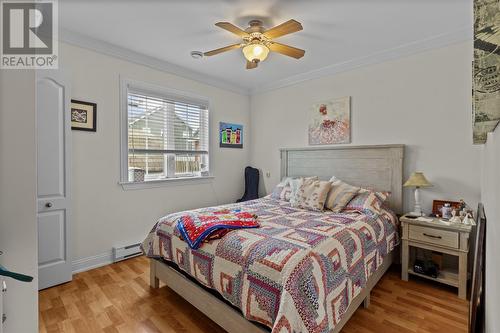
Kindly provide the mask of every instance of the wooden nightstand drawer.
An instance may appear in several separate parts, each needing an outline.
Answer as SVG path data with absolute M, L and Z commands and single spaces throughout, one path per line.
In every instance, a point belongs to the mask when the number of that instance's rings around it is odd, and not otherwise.
M 409 225 L 409 239 L 434 244 L 439 246 L 443 246 L 451 248 L 458 249 L 459 247 L 459 235 L 457 232 L 438 229 L 425 227 L 414 225 Z

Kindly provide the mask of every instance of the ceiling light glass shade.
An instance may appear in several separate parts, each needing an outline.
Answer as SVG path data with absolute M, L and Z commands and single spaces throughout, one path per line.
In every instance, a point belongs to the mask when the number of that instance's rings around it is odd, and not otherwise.
M 269 54 L 269 50 L 265 45 L 257 43 L 252 43 L 254 44 L 249 44 L 245 46 L 242 50 L 245 57 L 248 61 L 255 61 L 259 62 L 265 60 Z

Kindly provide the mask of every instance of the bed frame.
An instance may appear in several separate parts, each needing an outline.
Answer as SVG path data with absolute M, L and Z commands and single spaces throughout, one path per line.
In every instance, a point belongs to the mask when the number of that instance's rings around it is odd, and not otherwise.
M 359 146 L 316 147 L 306 148 L 281 149 L 281 177 L 316 176 L 324 180 L 329 180 L 333 175 L 350 184 L 379 191 L 390 191 L 391 195 L 388 200 L 390 208 L 397 213 L 402 213 L 403 198 L 402 187 L 404 145 L 365 145 Z
M 292 177 L 317 175 L 322 179 L 330 179 L 333 175 L 354 185 L 367 187 L 380 191 L 388 191 L 392 193 L 388 204 L 395 213 L 401 213 L 403 204 L 402 185 L 402 177 L 404 150 L 404 145 L 368 145 L 360 146 L 348 145 L 346 146 L 297 148 L 280 149 L 281 159 L 281 178 L 288 176 Z M 270 332 L 268 328 L 245 319 L 240 312 L 199 285 L 188 278 L 171 266 L 157 259 L 150 259 L 150 283 L 152 288 L 159 288 L 160 280 L 229 333 L 259 333 Z M 335 327 L 333 332 L 338 333 L 362 303 L 367 308 L 370 302 L 370 292 L 391 265 L 397 252 L 395 250 L 385 257 L 383 263 L 378 269 L 368 280 L 366 286 L 357 297 L 353 299 L 341 321 Z

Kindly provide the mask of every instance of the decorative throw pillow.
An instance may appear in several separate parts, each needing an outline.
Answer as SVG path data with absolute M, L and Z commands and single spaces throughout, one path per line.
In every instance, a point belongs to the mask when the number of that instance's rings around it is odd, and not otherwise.
M 295 202 L 296 193 L 303 179 L 312 179 L 316 180 L 318 179 L 317 175 L 312 177 L 307 177 L 305 178 L 301 177 L 297 178 L 287 177 L 282 180 L 273 190 L 271 197 L 274 199 L 286 201 Z
M 291 190 L 290 183 L 291 177 L 286 177 L 278 184 L 276 186 L 271 194 L 271 198 L 279 200 L 289 201 L 290 200 L 290 196 Z
M 388 192 L 376 192 L 365 190 L 366 191 L 361 191 L 348 203 L 344 209 L 344 211 L 355 211 L 367 214 L 374 214 L 379 215 L 381 212 L 383 203 L 388 197 Z
M 390 197 L 391 193 L 392 192 L 386 191 L 376 191 L 372 189 L 369 189 L 361 188 L 359 192 L 360 193 L 372 192 L 383 202 L 384 202 Z
M 318 180 L 320 179 L 316 176 L 311 176 L 313 177 L 303 177 L 291 179 L 289 183 L 291 188 L 290 197 L 289 201 L 293 207 L 298 207 L 297 203 L 298 201 L 298 193 L 299 189 L 305 181 L 311 181 Z
M 293 206 L 296 204 L 297 196 L 297 192 L 304 179 L 305 178 L 296 178 L 289 181 L 290 188 L 290 196 L 289 201 L 292 206 Z
M 270 196 L 271 196 L 271 198 L 278 200 L 280 199 L 280 196 L 283 190 L 284 186 L 280 184 L 279 184 L 275 186 Z
M 331 187 L 331 183 L 327 181 L 322 181 L 315 179 L 304 179 L 297 192 L 296 202 L 293 206 L 306 209 L 317 211 L 322 211 L 324 208 L 326 198 Z
M 327 196 L 325 204 L 325 208 L 332 210 L 334 212 L 340 212 L 354 197 L 358 193 L 360 189 L 359 187 L 356 187 L 346 183 L 335 177 L 330 178 L 331 188 Z

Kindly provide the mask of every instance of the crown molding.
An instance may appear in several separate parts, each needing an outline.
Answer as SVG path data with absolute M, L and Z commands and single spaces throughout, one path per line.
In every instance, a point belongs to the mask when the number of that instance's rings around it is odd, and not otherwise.
M 306 81 L 320 78 L 355 69 L 361 67 L 381 63 L 388 61 L 439 48 L 465 41 L 473 42 L 473 34 L 472 27 L 465 27 L 456 31 L 438 35 L 425 39 L 409 43 L 390 49 L 364 56 L 341 63 L 334 64 L 279 80 L 250 89 L 250 96 L 293 85 Z
M 59 33 L 59 39 L 66 43 L 92 50 L 96 52 L 115 57 L 165 72 L 176 75 L 240 94 L 250 96 L 293 85 L 306 81 L 328 76 L 366 66 L 385 62 L 461 42 L 473 40 L 473 32 L 471 27 L 466 27 L 452 32 L 438 35 L 425 39 L 409 43 L 396 47 L 340 63 L 329 65 L 324 67 L 271 82 L 250 89 L 212 76 L 207 75 L 170 63 L 166 61 L 137 52 L 69 30 L 61 29 Z
M 99 53 L 118 58 L 158 70 L 185 78 L 193 80 L 212 86 L 244 95 L 249 95 L 250 91 L 247 87 L 240 86 L 228 81 L 223 80 L 182 67 L 157 58 L 153 57 L 97 39 L 72 31 L 65 29 L 60 29 L 59 34 L 59 40 L 63 42 L 94 51 Z

